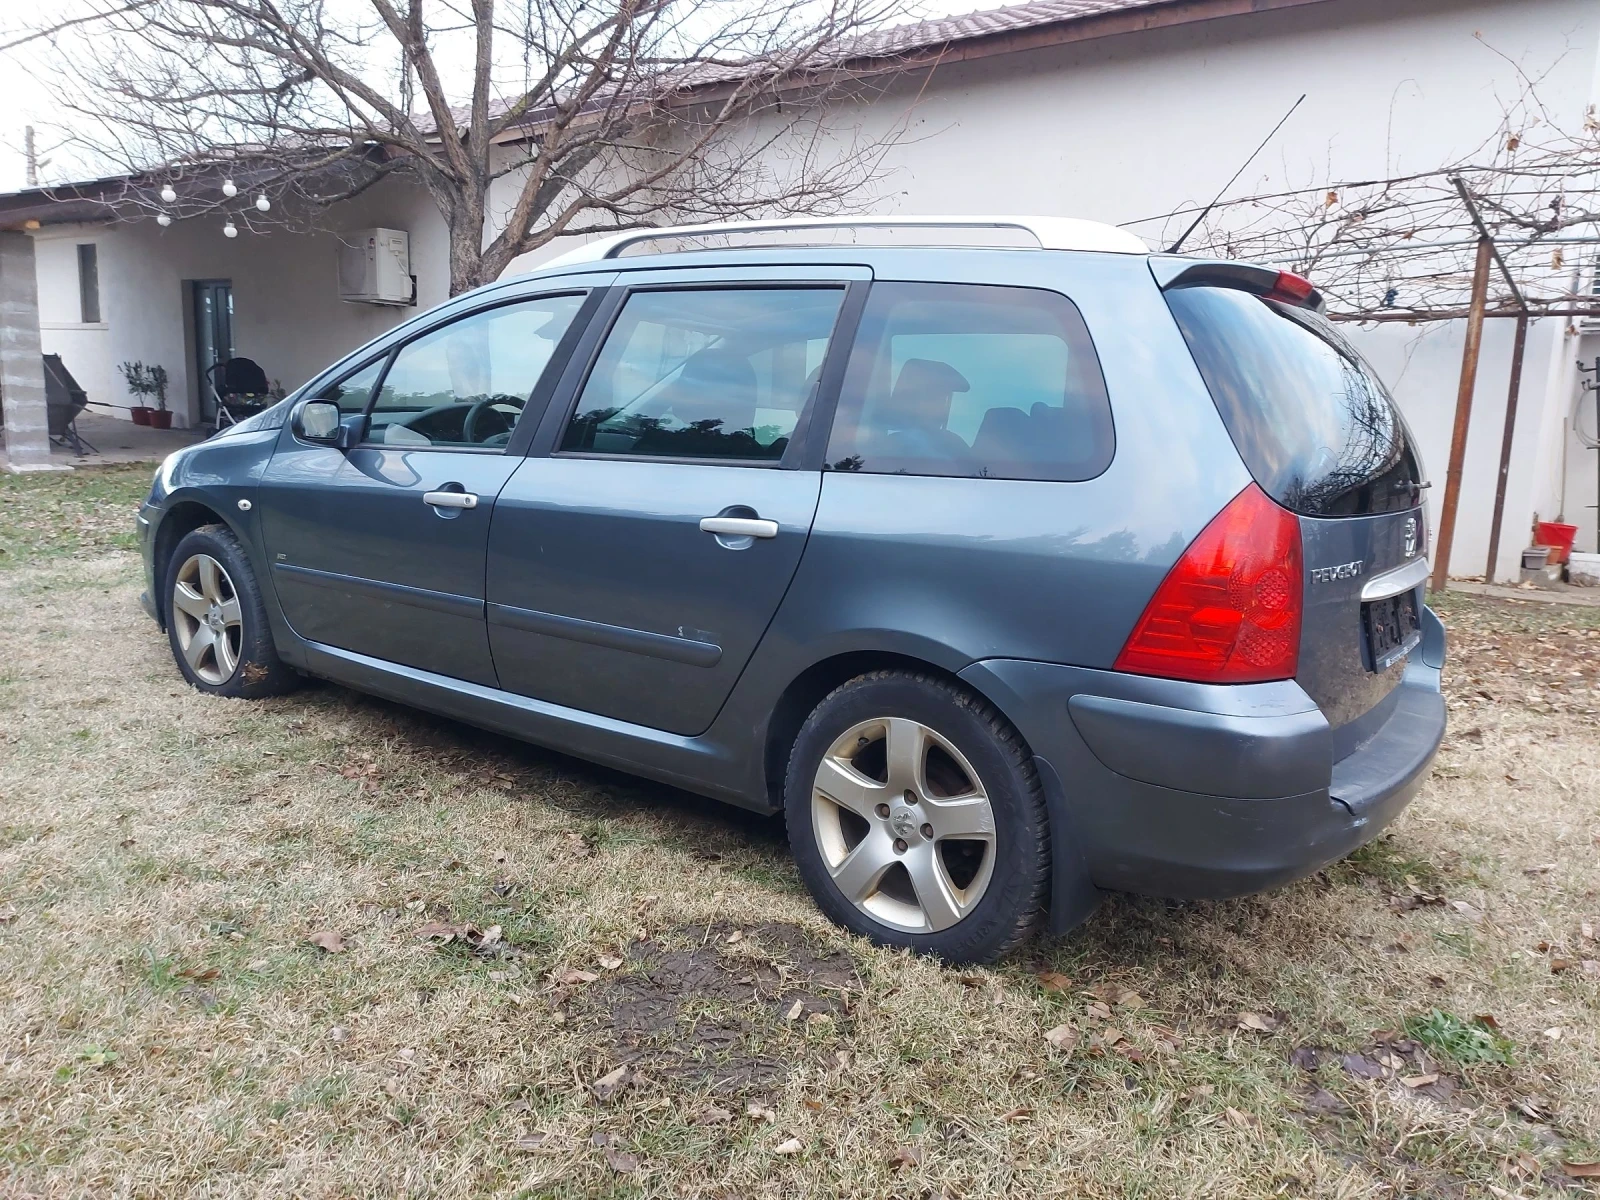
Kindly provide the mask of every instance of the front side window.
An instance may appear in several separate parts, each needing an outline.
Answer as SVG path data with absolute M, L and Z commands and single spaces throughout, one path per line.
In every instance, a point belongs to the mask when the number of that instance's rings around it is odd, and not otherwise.
M 367 441 L 386 445 L 503 448 L 560 340 L 582 305 L 582 295 L 563 295 L 509 304 L 470 315 L 423 335 L 398 349 L 370 411 Z
M 1038 289 L 950 284 L 882 283 L 873 286 L 844 383 L 827 457 L 829 469 L 859 472 L 1049 480 L 1082 480 L 1098 475 L 1109 464 L 1114 447 L 1110 408 L 1097 356 L 1077 308 L 1063 295 Z
M 365 412 L 372 398 L 372 392 L 381 374 L 386 358 L 379 359 L 328 385 L 318 392 L 316 399 L 337 403 L 342 414 L 351 415 Z
M 628 298 L 596 361 L 561 440 L 561 451 L 633 456 L 772 461 L 780 460 L 815 389 L 844 292 L 839 287 L 698 289 L 634 293 Z

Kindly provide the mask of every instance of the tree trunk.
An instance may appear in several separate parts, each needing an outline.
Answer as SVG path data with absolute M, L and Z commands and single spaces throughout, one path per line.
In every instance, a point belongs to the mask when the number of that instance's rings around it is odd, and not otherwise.
M 465 212 L 458 212 L 449 221 L 450 296 L 455 296 L 494 280 L 488 271 L 483 251 L 484 233 L 484 217 L 481 207 Z

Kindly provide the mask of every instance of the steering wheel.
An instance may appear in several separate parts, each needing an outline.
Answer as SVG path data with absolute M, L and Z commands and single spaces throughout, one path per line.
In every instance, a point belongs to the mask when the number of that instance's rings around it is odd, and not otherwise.
M 525 403 L 523 398 L 505 395 L 484 398 L 472 404 L 464 417 L 462 437 L 464 442 L 472 444 L 504 443 L 497 440 L 503 437 L 507 439 Z M 510 413 L 506 412 L 507 407 L 516 411 Z

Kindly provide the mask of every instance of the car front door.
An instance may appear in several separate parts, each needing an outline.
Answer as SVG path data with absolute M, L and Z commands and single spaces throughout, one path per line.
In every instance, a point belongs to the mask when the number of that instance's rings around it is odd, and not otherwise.
M 484 620 L 485 553 L 495 499 L 522 459 L 553 382 L 601 294 L 579 283 L 545 295 L 524 295 L 461 313 L 409 337 L 316 393 L 338 402 L 363 433 L 359 444 L 346 450 L 303 442 L 287 427 L 261 484 L 262 529 L 274 586 L 289 625 L 306 640 L 491 686 L 496 683 Z
M 821 431 L 810 420 L 819 398 L 836 389 L 851 322 L 870 276 L 865 267 L 642 273 L 615 290 L 602 317 L 607 333 L 587 359 L 576 355 L 565 388 L 577 399 L 549 410 L 532 453 L 503 489 L 490 535 L 487 604 L 490 642 L 502 687 L 557 704 L 673 733 L 695 735 L 708 728 L 758 643 L 791 581 L 808 536 L 820 490 Z

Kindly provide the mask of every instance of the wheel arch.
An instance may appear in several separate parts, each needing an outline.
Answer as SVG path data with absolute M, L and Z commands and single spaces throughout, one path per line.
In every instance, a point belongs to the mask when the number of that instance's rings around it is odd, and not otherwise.
M 807 717 L 830 692 L 850 679 L 873 671 L 894 670 L 933 676 L 977 695 L 1000 712 L 1016 728 L 1016 723 L 996 699 L 947 667 L 909 653 L 878 649 L 839 652 L 812 663 L 791 680 L 773 704 L 766 728 L 763 749 L 763 780 L 766 800 L 775 811 L 783 808 L 783 789 L 789 758 L 796 738 Z
M 223 525 L 237 536 L 242 536 L 217 508 L 196 497 L 180 496 L 168 504 L 156 529 L 152 553 L 154 584 L 153 600 L 159 624 L 164 630 L 167 622 L 169 598 L 166 594 L 165 583 L 173 552 L 181 540 L 196 529 L 213 524 Z

